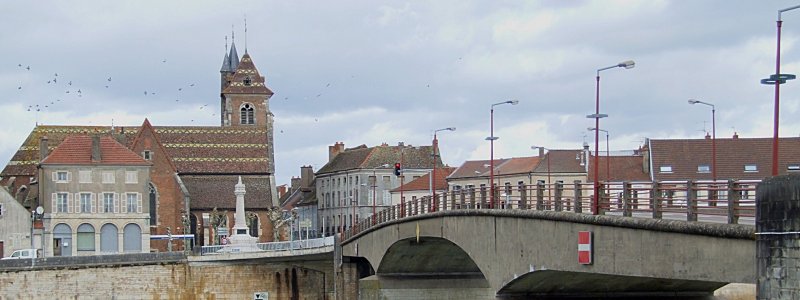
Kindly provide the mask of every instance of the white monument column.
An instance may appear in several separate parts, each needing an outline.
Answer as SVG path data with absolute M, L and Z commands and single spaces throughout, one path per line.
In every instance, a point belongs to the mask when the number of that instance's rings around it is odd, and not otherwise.
M 233 229 L 234 233 L 229 238 L 230 242 L 229 247 L 233 252 L 244 251 L 256 251 L 259 249 L 256 247 L 257 239 L 258 238 L 250 236 L 245 213 L 244 198 L 245 192 L 245 186 L 242 182 L 241 177 L 239 175 L 238 182 L 235 186 L 234 193 L 236 197 L 236 204 L 235 221 Z
M 244 196 L 246 193 L 245 186 L 241 180 L 241 176 L 238 177 L 238 182 L 235 186 L 234 193 L 236 197 L 236 206 L 234 230 L 235 234 L 249 234 L 249 228 L 247 227 L 245 215 L 244 202 Z

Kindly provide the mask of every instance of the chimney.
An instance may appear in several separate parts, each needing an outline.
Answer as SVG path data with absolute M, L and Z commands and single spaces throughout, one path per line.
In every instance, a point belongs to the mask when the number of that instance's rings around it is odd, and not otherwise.
M 40 140 L 40 147 L 39 145 L 40 153 L 40 162 L 46 158 L 49 153 L 48 144 L 48 137 L 46 136 L 42 136 Z
M 285 195 L 287 191 L 286 189 L 286 185 L 281 185 L 277 187 L 278 197 L 281 198 Z
M 404 142 L 400 141 L 402 142 L 398 142 L 398 146 L 400 147 L 404 147 Z
M 101 160 L 100 140 L 100 136 L 96 134 L 91 137 L 92 142 L 91 159 L 92 162 L 100 162 Z
M 733 139 L 738 139 L 739 137 L 737 132 L 735 132 L 732 138 Z
M 711 137 L 710 133 L 706 132 L 705 138 L 706 140 L 710 140 L 711 138 Z
M 333 160 L 338 154 L 344 151 L 344 143 L 342 142 L 336 142 L 333 146 L 329 146 L 329 162 Z
M 301 179 L 302 178 L 296 177 L 292 177 L 291 180 L 291 191 L 295 191 L 296 190 L 300 187 Z
M 309 165 L 310 166 L 302 166 L 301 168 L 300 187 L 305 188 L 311 187 L 311 183 L 314 177 L 313 167 Z
M 538 149 L 538 156 L 539 158 L 543 158 L 545 153 L 544 152 L 544 148 L 540 147 Z

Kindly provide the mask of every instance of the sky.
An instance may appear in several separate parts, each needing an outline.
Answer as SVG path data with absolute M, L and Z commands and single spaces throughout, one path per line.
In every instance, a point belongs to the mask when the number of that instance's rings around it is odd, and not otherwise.
M 273 94 L 269 107 L 274 114 L 276 174 L 278 184 L 288 183 L 304 164 L 319 169 L 328 161 L 328 146 L 341 141 L 347 146 L 391 144 L 431 145 L 433 130 L 456 126 L 456 131 L 438 132 L 443 162 L 455 167 L 467 160 L 490 159 L 490 105 L 515 98 L 520 104 L 494 106 L 494 158 L 533 156 L 532 144 L 553 149 L 579 149 L 585 141 L 594 147 L 593 120 L 585 117 L 595 112 L 596 70 L 634 59 L 635 69 L 614 68 L 600 72 L 600 113 L 610 115 L 600 121 L 600 128 L 610 131 L 610 150 L 633 150 L 647 139 L 702 138 L 712 127 L 710 106 L 687 104 L 690 97 L 716 105 L 716 137 L 773 137 L 774 87 L 758 83 L 775 72 L 777 10 L 799 4 L 795 1 L 477 1 L 473 0 L 403 1 L 44 1 L 3 1 L 0 6 L 0 100 L 0 161 L 7 162 L 36 124 L 140 126 L 146 117 L 155 125 L 219 126 L 219 73 L 227 42 L 234 40 L 241 55 L 246 48 Z M 781 73 L 800 73 L 800 9 L 783 13 Z M 780 136 L 800 136 L 800 81 L 781 85 Z M 602 134 L 600 148 L 606 148 Z

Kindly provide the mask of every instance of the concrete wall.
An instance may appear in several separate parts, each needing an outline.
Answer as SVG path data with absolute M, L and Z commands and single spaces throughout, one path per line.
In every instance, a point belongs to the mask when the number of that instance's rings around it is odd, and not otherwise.
M 418 229 L 420 237 L 435 237 L 449 240 L 469 254 L 494 291 L 499 291 L 518 277 L 543 269 L 588 274 L 610 274 L 622 276 L 725 283 L 730 282 L 755 283 L 755 244 L 752 238 L 753 227 L 740 225 L 708 224 L 661 220 L 627 218 L 553 212 L 492 210 L 488 211 L 450 211 L 406 219 L 402 222 L 392 222 L 346 242 L 343 246 L 344 255 L 365 257 L 375 270 L 380 270 L 385 259 L 399 259 L 404 253 L 394 253 L 397 257 L 384 257 L 392 245 L 402 240 L 413 241 Z M 578 231 L 592 231 L 594 238 L 594 263 L 590 265 L 578 264 Z M 437 263 L 437 259 L 419 256 L 407 259 L 404 267 L 413 269 L 414 264 L 424 270 L 422 263 Z
M 6 257 L 10 255 L 13 251 L 21 249 L 31 248 L 31 242 L 30 238 L 31 232 L 31 212 L 28 211 L 7 192 L 4 188 L 0 188 L 0 210 L 0 241 L 3 245 L 1 256 Z M 36 246 L 37 249 L 42 246 Z
M 800 175 L 776 176 L 760 183 L 757 189 L 757 216 L 756 225 L 758 234 L 757 243 L 758 268 L 757 299 L 800 299 Z
M 188 263 L 184 261 L 169 261 L 153 264 L 126 265 L 116 264 L 110 262 L 99 266 L 77 266 L 53 268 L 39 268 L 23 271 L 4 271 L 0 268 L 0 298 L 5 299 L 204 299 L 252 299 L 255 292 L 269 292 L 269 299 L 333 299 L 333 290 L 332 261 L 328 260 L 307 262 L 270 262 L 260 261 L 204 263 Z

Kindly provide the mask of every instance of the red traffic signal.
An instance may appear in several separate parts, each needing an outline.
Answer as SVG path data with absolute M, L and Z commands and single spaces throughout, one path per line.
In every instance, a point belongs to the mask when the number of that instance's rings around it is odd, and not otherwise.
M 401 172 L 401 164 L 399 163 L 395 163 L 394 168 L 394 173 L 396 176 L 400 176 Z

